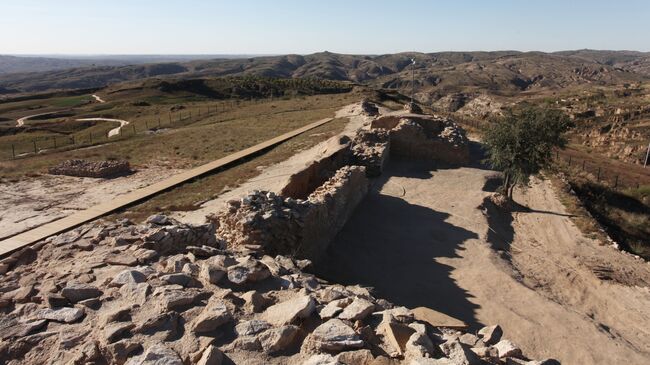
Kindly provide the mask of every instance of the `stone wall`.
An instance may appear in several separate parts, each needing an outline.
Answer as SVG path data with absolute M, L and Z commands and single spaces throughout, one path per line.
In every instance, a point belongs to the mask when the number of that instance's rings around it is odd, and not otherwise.
M 368 180 L 365 174 L 365 168 L 358 166 L 345 166 L 337 171 L 334 176 L 312 192 L 306 200 L 280 196 L 271 192 L 255 191 L 242 199 L 229 202 L 228 208 L 211 219 L 217 226 L 217 237 L 225 242 L 229 248 L 262 250 L 271 254 L 288 254 L 303 258 L 316 259 L 343 226 L 350 215 L 368 191 Z
M 390 150 L 390 136 L 388 132 L 379 129 L 370 131 L 360 130 L 357 134 L 350 148 L 350 165 L 366 166 L 366 173 L 368 177 L 375 177 L 380 176 L 388 159 Z
M 62 175 L 82 177 L 107 178 L 125 175 L 131 172 L 129 161 L 89 161 L 78 159 L 64 161 L 53 167 L 49 168 L 49 174 Z
M 346 166 L 338 170 L 335 175 L 324 184 L 313 192 L 309 197 L 310 208 L 306 213 L 304 220 L 304 226 L 302 231 L 300 248 L 298 252 L 299 256 L 315 260 L 326 250 L 329 244 L 343 227 L 355 209 L 368 192 L 369 182 L 366 176 L 366 168 L 361 166 Z
M 371 130 L 387 130 L 390 134 L 390 146 L 391 156 L 414 159 L 430 160 L 453 164 L 466 164 L 469 160 L 469 143 L 463 129 L 451 121 L 443 118 L 424 116 L 390 116 L 379 118 L 371 123 Z
M 292 175 L 289 180 L 286 186 L 281 190 L 280 195 L 297 199 L 305 199 L 319 186 L 333 176 L 336 171 L 347 163 L 348 155 L 351 142 L 349 137 L 345 136 L 338 138 L 333 138 L 329 140 L 324 150 L 320 155 L 320 158 L 314 161 L 304 169 Z

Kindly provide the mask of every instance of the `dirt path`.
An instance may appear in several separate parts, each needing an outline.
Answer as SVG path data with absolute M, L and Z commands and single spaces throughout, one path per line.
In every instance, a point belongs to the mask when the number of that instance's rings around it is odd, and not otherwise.
M 109 200 L 117 196 L 149 185 L 179 172 L 179 170 L 159 168 L 149 168 L 140 170 L 132 175 L 108 180 L 104 179 L 83 178 L 47 175 L 32 179 L 11 183 L 3 183 L 0 192 L 0 239 L 66 216 L 78 211 Z
M 117 119 L 103 118 L 84 118 L 80 119 L 75 119 L 78 121 L 101 121 L 116 122 L 120 124 L 120 126 L 110 130 L 108 133 L 109 138 L 120 134 L 120 130 L 125 126 L 129 124 L 129 122 L 124 120 Z
M 516 213 L 510 232 L 507 217 L 490 223 L 477 207 L 488 192 L 483 191 L 489 171 L 476 167 L 437 170 L 412 164 L 392 162 L 385 177 L 376 182 L 372 192 L 362 203 L 330 248 L 328 255 L 318 266 L 319 273 L 329 279 L 346 283 L 358 283 L 375 287 L 379 295 L 397 303 L 411 307 L 425 305 L 463 320 L 475 328 L 483 324 L 500 323 L 511 339 L 523 347 L 525 353 L 534 358 L 554 357 L 564 364 L 646 364 L 650 362 L 650 295 L 648 289 L 598 279 L 591 268 L 606 264 L 625 279 L 643 283 L 650 279 L 649 265 L 608 247 L 598 245 L 584 238 L 569 219 L 547 183 L 537 183 L 523 195 L 519 192 L 517 199 L 530 206 L 534 211 Z M 512 266 L 508 254 L 500 254 L 498 249 L 508 249 L 512 241 Z M 488 224 L 493 225 L 499 234 L 489 233 Z
M 32 118 L 38 117 L 45 116 L 52 114 L 58 113 L 58 111 L 51 111 L 49 112 L 41 113 L 33 115 L 23 117 L 16 120 L 16 126 L 18 127 L 22 127 L 24 126 L 26 121 Z
M 97 102 L 101 103 L 105 103 L 106 101 L 102 99 L 102 98 L 95 94 L 92 95 L 92 96 Z

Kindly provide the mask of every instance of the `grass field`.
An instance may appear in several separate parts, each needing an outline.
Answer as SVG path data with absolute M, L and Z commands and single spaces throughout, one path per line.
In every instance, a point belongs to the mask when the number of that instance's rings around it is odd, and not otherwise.
M 177 187 L 171 191 L 165 192 L 134 206 L 123 212 L 114 214 L 114 217 L 128 218 L 138 222 L 153 214 L 162 212 L 167 213 L 175 211 L 187 211 L 197 209 L 202 202 L 216 197 L 221 192 L 230 187 L 234 187 L 256 176 L 260 173 L 259 167 L 268 166 L 283 161 L 298 152 L 309 148 L 341 132 L 348 120 L 344 119 L 336 119 L 326 124 L 285 142 L 266 153 L 249 161 L 247 161 L 223 171 L 209 175 Z
M 128 120 L 132 123 L 123 130 L 123 136 L 108 140 L 98 138 L 92 142 L 99 145 L 92 147 L 34 155 L 27 158 L 0 162 L 0 177 L 14 179 L 27 174 L 42 173 L 49 167 L 63 160 L 75 158 L 92 159 L 126 159 L 136 166 L 154 166 L 160 164 L 176 168 L 189 168 L 227 155 L 320 119 L 334 116 L 334 112 L 341 107 L 361 99 L 363 95 L 360 91 L 340 94 L 308 96 L 288 99 L 236 102 L 225 101 L 217 102 L 187 103 L 180 105 L 155 105 L 140 107 L 129 105 L 119 107 L 109 113 L 77 113 L 75 117 L 91 117 L 98 116 Z M 26 149 L 30 148 L 29 138 L 36 137 L 44 144 L 48 136 L 63 135 L 55 130 L 21 134 L 0 137 L 0 153 L 10 153 L 6 148 L 12 143 L 23 142 Z M 116 127 L 114 123 L 101 122 L 73 134 L 77 144 L 89 143 L 89 132 L 96 136 L 104 136 L 109 129 Z M 157 133 L 145 132 L 149 129 L 158 130 Z M 187 118 L 179 123 L 179 117 Z M 207 114 L 209 106 L 213 112 Z M 186 119 L 192 114 L 192 119 Z

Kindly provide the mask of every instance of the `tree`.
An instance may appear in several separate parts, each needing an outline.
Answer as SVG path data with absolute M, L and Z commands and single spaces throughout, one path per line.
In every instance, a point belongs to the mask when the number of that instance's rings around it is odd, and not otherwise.
M 510 113 L 493 123 L 488 129 L 485 134 L 484 142 L 487 147 L 487 161 L 493 168 L 503 171 L 504 175 L 503 192 L 511 200 L 514 186 L 527 183 L 531 175 L 536 174 L 551 163 L 554 149 L 559 148 L 564 148 L 567 142 L 564 133 L 572 126 L 569 118 L 559 110 L 527 107 L 519 111 Z

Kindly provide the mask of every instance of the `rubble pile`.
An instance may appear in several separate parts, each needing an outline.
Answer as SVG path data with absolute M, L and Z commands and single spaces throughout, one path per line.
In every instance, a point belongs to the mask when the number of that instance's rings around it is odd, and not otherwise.
M 365 100 L 362 100 L 360 104 L 361 110 L 364 115 L 371 116 L 375 116 L 379 114 L 379 110 L 377 106 L 373 103 L 369 101 L 364 99 Z
M 402 157 L 428 160 L 432 160 L 455 164 L 461 164 L 469 162 L 469 143 L 464 130 L 454 123 L 445 119 L 421 120 L 410 118 L 402 118 L 398 124 L 390 133 L 391 151 L 394 155 Z
M 357 166 L 344 166 L 322 185 L 312 192 L 306 200 L 288 198 L 264 191 L 254 191 L 242 199 L 228 202 L 226 210 L 208 218 L 218 227 L 216 231 L 218 239 L 227 243 L 228 247 L 233 249 L 241 247 L 253 250 L 264 250 L 270 253 L 289 253 L 302 257 L 315 258 L 314 255 L 327 247 L 331 239 L 342 228 L 350 214 L 367 193 L 368 181 L 365 175 L 365 168 Z
M 360 130 L 353 140 L 350 148 L 351 160 L 351 165 L 365 166 L 368 177 L 376 177 L 382 174 L 383 167 L 387 160 L 389 155 L 389 149 L 390 137 L 388 132 L 378 129 L 373 130 Z
M 107 178 L 125 175 L 131 172 L 129 161 L 116 161 L 112 160 L 108 161 L 89 161 L 78 159 L 73 159 L 64 161 L 57 165 L 49 168 L 48 173 L 56 175 L 63 175 L 79 177 Z
M 151 233 L 160 231 L 190 230 L 189 237 L 203 237 L 206 227 L 180 226 L 163 216 L 154 216 L 141 226 L 125 221 L 114 223 L 91 223 L 22 250 L 2 261 L 6 271 L 0 282 L 0 357 L 5 364 L 226 364 L 556 364 L 553 360 L 529 362 L 518 347 L 504 338 L 500 326 L 489 326 L 473 334 L 439 327 L 418 313 L 377 298 L 365 287 L 328 284 L 305 272 L 310 262 L 286 257 L 226 250 L 198 241 L 189 241 L 178 251 L 165 252 L 141 247 L 151 240 Z
M 418 114 L 423 114 L 423 110 L 422 109 L 417 103 L 413 102 L 409 102 L 404 105 L 404 110 L 409 113 Z
M 272 192 L 260 191 L 253 191 L 248 195 L 238 200 L 229 201 L 225 210 L 210 218 L 218 227 L 216 231 L 218 236 L 232 247 L 264 248 L 281 252 L 293 252 L 298 244 L 299 232 L 304 225 L 305 212 L 310 208 L 310 203 L 305 200 L 281 197 Z

